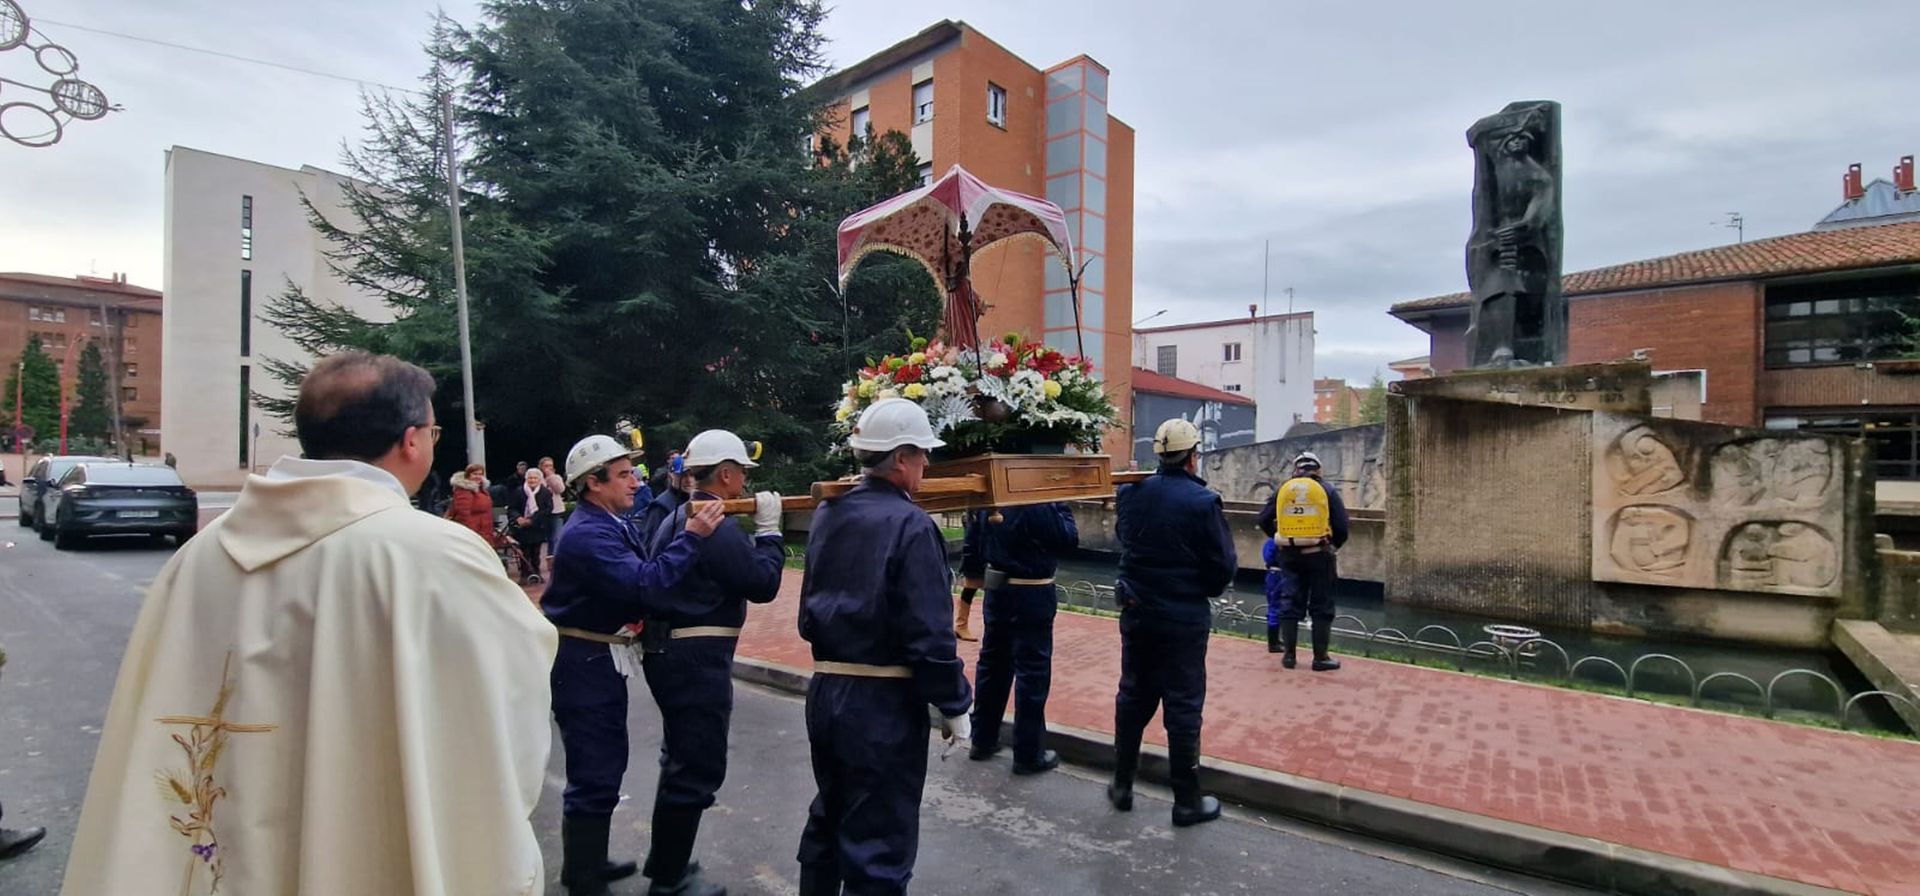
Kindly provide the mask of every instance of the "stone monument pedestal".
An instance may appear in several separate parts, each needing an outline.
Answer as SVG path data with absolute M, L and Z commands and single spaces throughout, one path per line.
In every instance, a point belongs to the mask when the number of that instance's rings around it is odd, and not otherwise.
M 1648 364 L 1623 363 L 1477 372 L 1396 384 L 1387 419 L 1387 600 L 1549 626 L 1635 634 L 1681 634 L 1800 647 L 1826 646 L 1834 617 L 1865 615 L 1872 554 L 1867 457 L 1861 444 L 1831 437 L 1651 417 Z

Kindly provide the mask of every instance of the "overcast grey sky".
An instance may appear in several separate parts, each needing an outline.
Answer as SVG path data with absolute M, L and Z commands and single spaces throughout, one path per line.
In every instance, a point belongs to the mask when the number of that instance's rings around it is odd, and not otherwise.
M 1319 374 L 1364 379 L 1387 361 L 1425 352 L 1424 336 L 1383 314 L 1392 302 L 1465 289 L 1460 250 L 1467 229 L 1471 160 L 1462 133 L 1473 120 L 1517 98 L 1563 102 L 1567 271 L 1733 242 L 1724 213 L 1743 213 L 1748 239 L 1804 230 L 1839 202 L 1839 178 L 1850 161 L 1883 178 L 1900 155 L 1920 152 L 1920 3 L 1866 0 L 1841 4 L 1763 0 L 1541 2 L 1527 18 L 1510 2 L 1398 0 L 1340 4 L 1241 0 L 1178 4 L 1132 0 L 981 0 L 949 4 L 842 0 L 826 25 L 836 66 L 856 61 L 944 17 L 962 18 L 1041 68 L 1085 51 L 1112 69 L 1111 111 L 1137 128 L 1136 317 L 1169 308 L 1155 325 L 1238 315 L 1261 298 L 1263 241 L 1272 240 L 1270 304 L 1279 311 L 1292 285 L 1297 308 L 1317 312 Z M 0 142 L 0 269 L 59 274 L 128 272 L 136 283 L 161 286 L 162 151 L 174 143 L 278 164 L 331 166 L 360 126 L 354 86 L 77 31 L 52 21 L 97 27 L 409 85 L 425 65 L 419 47 L 435 4 L 421 0 L 255 0 L 240 5 L 222 0 L 19 0 L 47 35 L 77 53 L 83 75 L 127 111 L 74 127 L 56 148 L 31 151 Z M 0 73 L 27 80 L 35 70 L 20 52 L 0 54 Z M 478 3 L 446 0 L 447 11 L 470 22 Z

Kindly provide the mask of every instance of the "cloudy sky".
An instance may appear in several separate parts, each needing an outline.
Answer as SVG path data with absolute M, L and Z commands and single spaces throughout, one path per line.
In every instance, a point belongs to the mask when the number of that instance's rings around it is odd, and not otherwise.
M 1297 308 L 1317 312 L 1319 373 L 1363 380 L 1389 360 L 1425 352 L 1424 336 L 1383 314 L 1392 302 L 1464 289 L 1460 247 L 1467 229 L 1471 163 L 1462 132 L 1474 119 L 1518 98 L 1563 102 L 1568 271 L 1733 242 L 1725 214 L 1744 214 L 1748 239 L 1804 230 L 1839 202 L 1839 178 L 1851 161 L 1884 178 L 1899 155 L 1920 152 L 1920 9 L 1909 0 L 1823 4 L 1792 0 L 1541 2 L 1527 18 L 1511 2 L 1391 0 L 1354 4 L 1220 0 L 1189 5 L 1131 0 L 979 0 L 948 4 L 841 0 L 826 25 L 835 66 L 854 62 L 943 17 L 962 18 L 1042 68 L 1085 51 L 1112 69 L 1111 111 L 1138 129 L 1136 317 L 1167 309 L 1155 325 L 1236 315 L 1261 298 L 1263 244 L 1271 241 L 1271 305 L 1279 310 L 1291 285 Z M 0 269 L 59 274 L 121 272 L 156 288 L 162 284 L 162 151 L 177 144 L 289 166 L 333 164 L 360 127 L 354 85 L 154 46 L 68 27 L 81 25 L 404 85 L 424 68 L 419 45 L 436 4 L 470 22 L 479 5 L 471 0 L 299 0 L 17 0 L 46 35 L 76 53 L 82 73 L 126 111 L 74 126 L 55 148 L 30 150 L 0 142 Z M 0 76 L 45 84 L 25 52 L 0 53 Z M 19 88 L 0 84 L 0 103 L 24 97 Z

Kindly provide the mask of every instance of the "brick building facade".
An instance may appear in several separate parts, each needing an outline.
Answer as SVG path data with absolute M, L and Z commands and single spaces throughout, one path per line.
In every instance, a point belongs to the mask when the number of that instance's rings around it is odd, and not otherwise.
M 84 276 L 68 278 L 25 273 L 0 273 L 0 359 L 10 367 L 17 363 L 30 337 L 39 334 L 44 351 L 60 366 L 62 385 L 70 402 L 74 400 L 79 357 L 89 341 L 99 340 L 110 378 L 119 394 L 121 417 L 127 447 L 139 454 L 158 449 L 160 418 L 162 293 L 127 283 L 123 274 L 108 278 Z M 56 434 L 40 433 L 42 439 Z
M 1065 210 L 1077 253 L 1087 265 L 1082 283 L 1081 318 L 1086 350 L 1125 416 L 1130 377 L 1133 262 L 1134 131 L 1108 113 L 1108 69 L 1084 54 L 1046 69 L 1037 68 L 963 22 L 943 21 L 812 86 L 829 105 L 825 135 L 842 147 L 853 137 L 897 131 L 909 137 L 928 180 L 958 164 L 993 186 L 1045 197 Z M 1017 331 L 1057 346 L 1074 346 L 1074 317 L 1064 270 L 1040 247 L 1027 241 L 1010 241 L 978 253 L 972 265 L 973 284 L 985 300 L 982 334 Z M 1115 458 L 1127 457 L 1130 436 L 1125 427 L 1108 435 L 1107 452 Z
M 1878 476 L 1883 480 L 1920 480 L 1920 371 L 1903 357 L 1918 348 L 1901 315 L 1920 316 L 1920 221 L 1792 234 L 1571 274 L 1562 280 L 1569 303 L 1570 342 L 1567 361 L 1573 364 L 1635 358 L 1650 361 L 1656 371 L 1704 371 L 1703 419 L 1727 424 L 1829 432 L 1867 438 L 1875 444 Z M 1462 293 L 1397 304 L 1390 313 L 1430 334 L 1432 368 L 1439 376 L 1465 367 L 1470 298 Z

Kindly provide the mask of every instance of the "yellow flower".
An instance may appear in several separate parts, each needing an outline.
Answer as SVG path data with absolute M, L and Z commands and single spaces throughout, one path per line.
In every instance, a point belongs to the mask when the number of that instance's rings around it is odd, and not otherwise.
M 927 393 L 925 386 L 918 383 L 908 384 L 904 389 L 904 397 L 917 400 L 925 397 Z
M 912 365 L 919 365 L 924 364 L 926 360 L 926 356 L 924 352 L 913 352 L 908 359 L 908 363 Z
M 860 383 L 858 387 L 858 393 L 861 398 L 872 398 L 876 391 L 876 386 L 873 380 L 867 380 Z
M 1062 387 L 1059 382 L 1052 380 L 1048 380 L 1043 383 L 1043 390 L 1045 395 L 1049 400 L 1056 399 L 1062 394 Z
M 835 418 L 837 422 L 843 422 L 850 418 L 853 414 L 855 409 L 855 403 L 850 399 L 842 401 L 837 408 Z

